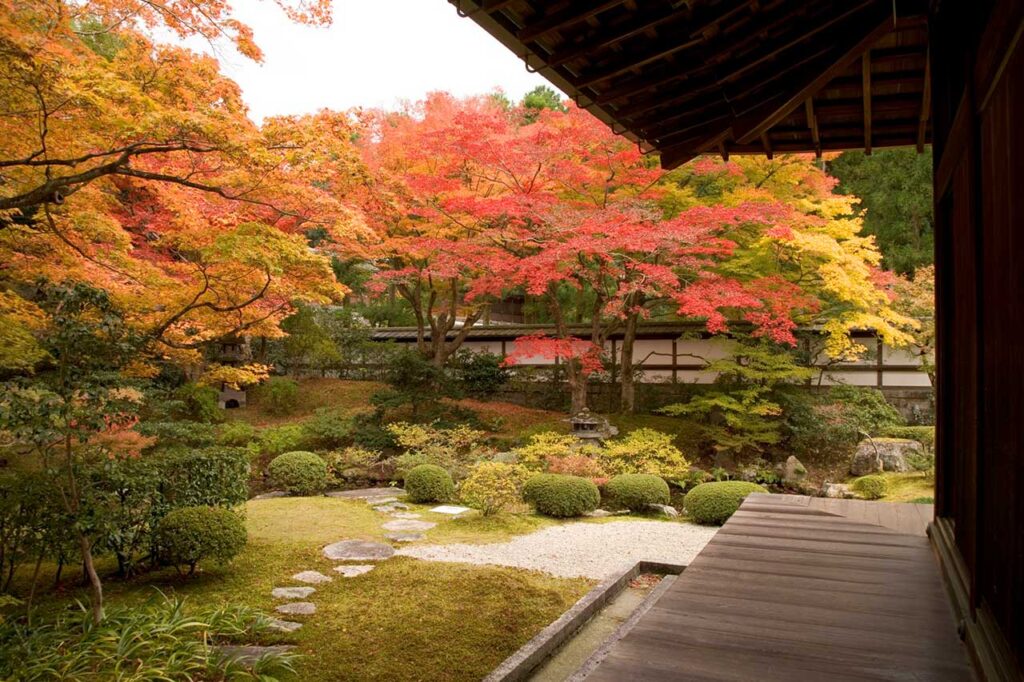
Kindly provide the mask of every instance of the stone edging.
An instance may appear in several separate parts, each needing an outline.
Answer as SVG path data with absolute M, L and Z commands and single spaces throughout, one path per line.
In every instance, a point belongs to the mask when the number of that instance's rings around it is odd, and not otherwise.
M 632 579 L 642 573 L 653 573 L 665 575 L 678 575 L 685 569 L 684 565 L 641 561 L 630 568 L 602 582 L 587 593 L 568 610 L 500 664 L 485 678 L 483 682 L 516 682 L 526 679 L 530 673 L 571 637 L 604 606 L 624 589 Z M 660 583 L 640 606 L 645 612 L 664 590 L 658 588 L 665 583 Z M 632 617 L 613 634 L 611 639 L 622 638 L 619 630 L 635 621 Z M 606 648 L 603 644 L 591 658 L 598 655 Z M 584 665 L 591 663 L 590 658 Z

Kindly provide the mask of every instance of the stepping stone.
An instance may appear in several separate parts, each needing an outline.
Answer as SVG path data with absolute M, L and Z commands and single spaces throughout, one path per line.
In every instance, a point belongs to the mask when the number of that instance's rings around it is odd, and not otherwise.
M 279 599 L 304 599 L 308 597 L 316 591 L 314 587 L 282 587 L 272 589 L 272 597 Z
M 394 533 L 386 535 L 387 539 L 398 542 L 411 542 L 425 539 L 426 536 L 423 533 L 407 532 L 405 533 Z
M 430 512 L 454 515 L 458 515 L 470 511 L 470 508 L 453 505 L 440 505 L 429 510 Z
M 282 497 L 286 497 L 288 493 L 284 491 L 273 491 L 265 493 L 256 496 L 252 499 L 256 500 L 273 499 Z
M 310 615 L 316 613 L 316 605 L 310 602 L 291 602 L 277 606 L 275 610 L 280 613 L 290 615 Z
M 296 631 L 302 627 L 302 623 L 271 618 L 269 625 L 269 629 L 276 632 L 289 633 Z
M 436 526 L 436 523 L 426 521 L 408 520 L 395 520 L 383 524 L 381 528 L 391 531 L 423 531 L 428 530 Z
M 255 664 L 260 658 L 269 653 L 286 653 L 296 648 L 292 645 L 275 645 L 267 646 L 245 645 L 222 645 L 215 648 L 220 659 L 240 662 L 247 665 Z
M 373 488 L 327 492 L 327 496 L 347 499 L 372 501 L 374 503 L 378 503 L 397 500 L 398 495 L 404 494 L 404 490 L 400 488 L 390 487 L 379 487 Z
M 404 519 L 408 520 L 421 518 L 421 515 L 417 513 L 405 512 L 395 512 L 391 514 L 395 518 L 400 519 Z
M 383 509 L 389 510 L 393 508 L 393 505 L 398 503 L 396 497 L 387 497 L 389 498 L 371 499 L 366 500 L 368 503 L 378 505 L 373 508 L 379 511 Z
M 332 578 L 317 571 L 303 571 L 292 576 L 292 579 L 301 582 L 309 584 L 319 584 L 331 582 Z
M 358 540 L 347 540 L 334 543 L 325 547 L 322 552 L 326 558 L 338 561 L 377 561 L 387 559 L 394 555 L 394 549 L 389 545 L 377 542 Z
M 334 570 L 346 578 L 351 578 L 368 573 L 376 567 L 373 565 L 342 565 L 334 567 Z

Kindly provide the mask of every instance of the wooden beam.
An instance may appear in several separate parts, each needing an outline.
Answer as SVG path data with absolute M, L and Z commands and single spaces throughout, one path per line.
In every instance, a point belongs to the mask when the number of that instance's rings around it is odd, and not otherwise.
M 779 100 L 768 102 L 758 110 L 738 121 L 734 127 L 735 139 L 739 142 L 746 144 L 756 140 L 760 134 L 788 116 L 795 108 L 822 88 L 833 78 L 847 68 L 849 64 L 883 36 L 894 29 L 893 20 L 885 8 L 876 5 L 868 15 L 836 34 L 846 37 L 836 44 L 833 56 L 824 70 L 812 64 L 805 68 L 783 92 L 787 94 Z
M 773 158 L 773 153 L 771 143 L 767 133 L 762 133 L 761 138 L 762 145 L 764 149 L 767 159 L 772 160 Z
M 565 28 L 582 22 L 602 12 L 625 3 L 625 0 L 606 0 L 595 4 L 585 10 L 580 10 L 578 6 L 572 6 L 545 16 L 534 22 L 528 21 L 526 26 L 515 36 L 524 43 L 530 42 L 551 32 Z
M 636 36 L 657 27 L 666 22 L 684 15 L 680 10 L 670 7 L 657 13 L 644 16 L 636 21 L 630 21 L 606 31 L 587 36 L 579 43 L 570 48 L 556 50 L 547 61 L 549 67 L 556 67 L 585 55 L 595 54 L 601 49 Z
M 862 66 L 863 115 L 864 142 L 865 154 L 871 155 L 871 133 L 872 115 L 871 106 L 872 102 L 871 87 L 871 54 L 870 49 L 865 51 L 861 58 Z
M 919 153 L 923 153 L 926 136 L 927 124 L 930 116 L 931 100 L 930 52 L 926 57 L 924 81 L 924 86 L 917 134 L 916 147 Z
M 808 97 L 805 101 L 805 113 L 807 120 L 808 127 L 811 133 L 812 141 L 815 148 L 816 157 L 820 158 L 822 153 L 817 118 L 814 110 L 813 101 L 813 97 Z

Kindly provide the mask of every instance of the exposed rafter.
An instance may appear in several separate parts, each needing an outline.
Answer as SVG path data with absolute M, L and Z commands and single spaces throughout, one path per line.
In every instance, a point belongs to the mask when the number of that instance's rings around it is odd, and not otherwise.
M 872 120 L 872 93 L 871 70 L 871 54 L 869 49 L 863 53 L 861 61 L 862 67 L 863 114 L 864 146 L 866 154 L 871 155 L 872 134 L 871 132 Z
M 927 126 L 929 120 L 931 107 L 931 85 L 930 62 L 930 55 L 926 55 L 926 59 L 923 90 L 916 142 L 916 146 L 918 153 L 923 152 L 926 138 Z

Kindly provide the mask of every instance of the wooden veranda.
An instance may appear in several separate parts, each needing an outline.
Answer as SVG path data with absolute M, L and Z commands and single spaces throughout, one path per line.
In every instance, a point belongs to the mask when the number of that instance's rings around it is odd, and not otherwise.
M 863 680 L 867 679 L 953 681 L 972 679 L 967 655 L 959 639 L 951 607 L 925 530 L 932 517 L 931 505 L 897 504 L 788 495 L 752 495 L 662 596 L 584 678 L 589 682 L 683 680 L 718 681 Z
M 701 154 L 772 154 L 907 145 L 933 145 L 937 300 L 937 490 L 931 538 L 975 672 L 985 680 L 1021 680 L 1024 657 L 1024 460 L 1024 321 L 1019 308 L 1024 295 L 1024 22 L 1023 0 L 450 0 L 453 5 L 587 110 L 646 150 L 659 153 L 662 165 L 673 168 Z M 649 653 L 664 666 L 672 665 L 671 646 Z M 877 670 L 860 675 L 891 680 L 900 670 Z

